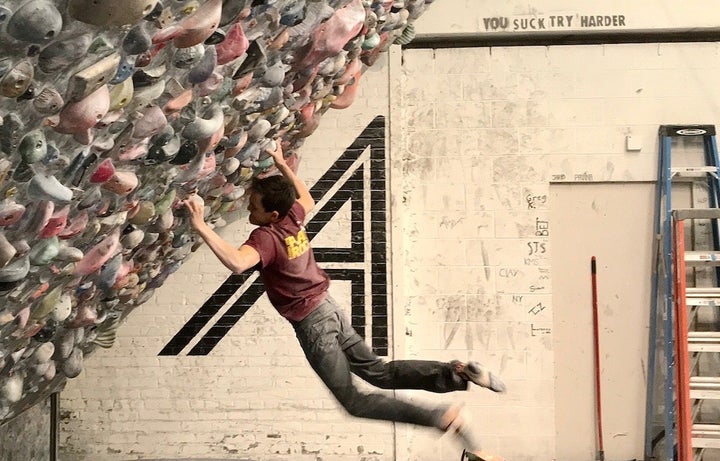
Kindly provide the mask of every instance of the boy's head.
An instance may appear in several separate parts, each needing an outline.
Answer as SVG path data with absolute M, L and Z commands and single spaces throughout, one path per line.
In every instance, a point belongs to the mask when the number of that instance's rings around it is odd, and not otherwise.
M 298 197 L 294 185 L 281 175 L 274 175 L 267 177 L 253 179 L 251 193 L 248 208 L 250 212 L 249 220 L 251 224 L 260 225 L 267 225 L 277 221 L 285 217 Z

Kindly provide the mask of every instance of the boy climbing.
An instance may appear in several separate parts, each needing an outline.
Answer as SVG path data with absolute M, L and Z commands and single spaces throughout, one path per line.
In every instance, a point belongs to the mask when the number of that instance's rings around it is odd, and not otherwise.
M 249 201 L 249 222 L 257 226 L 238 249 L 224 240 L 204 222 L 204 203 L 195 195 L 182 202 L 189 210 L 191 224 L 222 263 L 233 272 L 240 273 L 252 268 L 259 269 L 269 299 L 277 311 L 290 322 L 310 365 L 342 406 L 353 416 L 433 427 L 456 434 L 464 445 L 463 459 L 471 461 L 504 461 L 503 457 L 485 452 L 473 436 L 470 424 L 457 405 L 445 405 L 429 408 L 376 392 L 362 393 L 352 382 L 352 373 L 380 389 L 416 389 L 439 393 L 467 390 L 472 383 L 496 392 L 505 392 L 505 386 L 499 378 L 477 362 L 410 360 L 385 361 L 376 355 L 353 328 L 346 314 L 328 293 L 330 278 L 316 263 L 304 226 L 305 217 L 316 205 L 308 189 L 287 164 L 279 140 L 273 150 L 269 152 L 281 174 L 254 180 Z

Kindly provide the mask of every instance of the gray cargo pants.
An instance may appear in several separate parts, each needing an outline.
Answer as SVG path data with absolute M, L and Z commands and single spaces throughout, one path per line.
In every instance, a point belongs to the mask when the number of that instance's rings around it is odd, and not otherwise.
M 347 316 L 330 296 L 303 320 L 292 323 L 301 346 L 311 366 L 344 408 L 352 415 L 357 417 L 400 422 L 443 429 L 440 418 L 450 406 L 428 408 L 401 400 L 381 393 L 363 393 L 353 385 L 351 372 L 374 386 L 384 389 L 418 389 L 438 393 L 466 390 L 469 384 L 455 372 L 452 365 L 446 362 L 415 360 L 399 360 L 386 362 L 376 355 L 353 328 Z

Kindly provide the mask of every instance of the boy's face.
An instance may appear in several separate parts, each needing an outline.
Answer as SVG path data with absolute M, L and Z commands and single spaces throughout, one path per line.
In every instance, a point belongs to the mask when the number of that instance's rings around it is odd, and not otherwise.
M 278 217 L 277 211 L 267 212 L 262 205 L 262 195 L 253 192 L 250 196 L 248 208 L 247 208 L 250 213 L 248 220 L 251 224 L 261 226 L 268 225 L 276 221 Z

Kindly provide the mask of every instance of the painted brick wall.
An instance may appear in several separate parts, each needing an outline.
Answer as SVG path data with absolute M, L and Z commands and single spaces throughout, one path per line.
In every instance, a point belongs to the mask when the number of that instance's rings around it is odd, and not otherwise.
M 612 182 L 655 181 L 657 168 L 657 129 L 660 124 L 718 123 L 718 90 L 711 76 L 718 69 L 717 44 L 648 44 L 640 45 L 413 50 L 403 52 L 401 122 L 404 132 L 397 168 L 402 169 L 401 197 L 403 217 L 398 223 L 403 232 L 403 264 L 394 265 L 394 277 L 402 276 L 406 329 L 404 351 L 411 356 L 474 357 L 497 369 L 507 380 L 510 391 L 505 397 L 475 391 L 464 399 L 477 417 L 487 445 L 513 460 L 555 460 L 557 444 L 567 448 L 573 441 L 557 440 L 556 411 L 578 414 L 574 434 L 590 434 L 571 456 L 566 449 L 558 460 L 575 460 L 594 453 L 594 414 L 564 405 L 569 396 L 555 391 L 559 384 L 592 407 L 592 375 L 583 375 L 577 387 L 567 386 L 571 370 L 556 370 L 554 354 L 560 352 L 587 363 L 586 343 L 559 345 L 553 331 L 558 323 L 579 324 L 589 308 L 578 304 L 576 318 L 554 318 L 552 264 L 564 264 L 552 259 L 549 189 L 552 182 Z M 606 406 L 624 418 L 606 427 L 606 451 L 612 459 L 642 458 L 643 428 L 633 424 L 644 419 L 644 363 L 647 351 L 631 341 L 648 326 L 629 322 L 607 337 L 626 347 L 622 360 L 631 365 L 631 375 L 604 375 Z M 416 436 L 407 444 L 413 459 L 433 459 L 425 454 L 438 449 L 436 460 L 447 456 L 444 448 Z M 607 229 L 607 245 L 623 246 L 622 229 Z M 648 306 L 621 306 L 608 301 L 607 310 L 649 310 Z M 643 148 L 639 151 L 627 151 L 625 143 L 630 134 Z M 632 288 L 649 292 L 650 273 Z M 578 271 L 576 284 L 586 283 L 586 274 Z M 572 210 L 566 210 L 563 218 L 572 221 Z M 605 293 L 629 288 L 610 286 Z
M 501 397 L 476 389 L 468 393 L 440 396 L 405 391 L 399 393 L 420 401 L 461 400 L 475 416 L 487 447 L 517 461 L 548 460 L 555 458 L 555 383 L 550 234 L 548 191 L 552 181 L 654 181 L 659 123 L 713 123 L 720 119 L 716 79 L 720 49 L 717 44 L 650 44 L 605 46 L 425 50 L 393 51 L 388 62 L 365 73 L 362 96 L 346 111 L 328 114 L 304 148 L 300 175 L 312 185 L 377 114 L 389 116 L 390 191 L 392 331 L 391 349 L 395 358 L 478 359 L 501 372 L 512 391 Z M 200 250 L 157 294 L 154 301 L 140 308 L 121 329 L 117 347 L 95 354 L 83 375 L 69 384 L 63 395 L 63 460 L 121 460 L 145 457 L 247 457 L 252 459 L 409 460 L 425 461 L 457 458 L 457 445 L 427 430 L 351 419 L 344 416 L 305 363 L 289 327 L 264 300 L 250 310 L 208 356 L 158 356 L 158 352 L 229 275 L 206 250 Z M 350 222 L 349 210 L 338 213 L 339 221 L 318 235 L 316 244 L 341 245 Z M 239 244 L 248 229 L 239 222 L 223 229 L 223 234 Z M 348 306 L 348 285 L 343 282 L 333 284 L 337 297 Z M 625 136 L 633 135 L 643 146 L 640 152 L 625 151 Z M 627 412 L 643 412 L 645 403 L 636 401 Z M 639 457 L 640 452 L 618 453 L 617 459 Z M 615 377 L 609 385 L 626 386 L 622 378 Z

